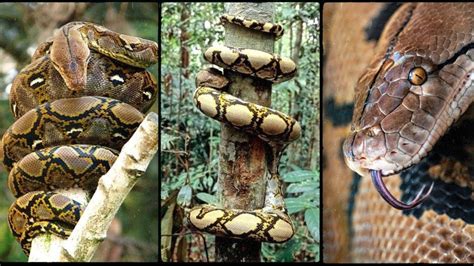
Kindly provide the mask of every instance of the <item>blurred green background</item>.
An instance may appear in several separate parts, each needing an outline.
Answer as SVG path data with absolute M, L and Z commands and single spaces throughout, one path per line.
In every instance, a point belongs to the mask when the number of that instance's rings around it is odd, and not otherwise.
M 6 131 L 13 121 L 8 102 L 8 93 L 10 85 L 17 73 L 26 65 L 30 63 L 30 58 L 38 44 L 49 38 L 55 29 L 71 21 L 88 21 L 102 25 L 114 31 L 151 40 L 158 42 L 158 21 L 159 7 L 158 3 L 10 3 L 0 3 L 0 136 Z M 158 160 L 156 155 L 146 173 L 132 190 L 124 202 L 111 226 L 107 239 L 101 244 L 93 260 L 98 261 L 158 261 Z M 28 261 L 26 257 L 10 232 L 7 221 L 7 211 L 14 199 L 7 187 L 6 183 L 8 173 L 0 167 L 0 261 Z M 148 70 L 158 78 L 158 66 L 155 65 Z M 158 105 L 156 101 L 151 111 L 158 112 Z

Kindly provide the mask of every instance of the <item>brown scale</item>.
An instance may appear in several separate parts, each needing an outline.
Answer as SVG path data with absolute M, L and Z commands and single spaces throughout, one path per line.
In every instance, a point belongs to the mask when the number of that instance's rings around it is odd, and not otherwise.
M 221 23 L 229 23 L 237 25 L 262 32 L 270 33 L 270 34 L 274 35 L 276 39 L 280 38 L 284 33 L 284 30 L 282 26 L 278 24 L 275 24 L 267 22 L 261 22 L 251 19 L 246 19 L 242 17 L 235 16 L 224 14 L 226 15 L 224 15 L 220 17 Z

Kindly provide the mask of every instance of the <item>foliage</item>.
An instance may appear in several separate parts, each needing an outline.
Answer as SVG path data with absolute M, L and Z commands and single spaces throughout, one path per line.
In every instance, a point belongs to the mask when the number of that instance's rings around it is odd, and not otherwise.
M 53 29 L 59 26 L 52 24 L 58 21 L 61 25 L 71 21 L 89 21 L 109 27 L 115 27 L 118 32 L 127 29 L 127 33 L 156 41 L 158 40 L 158 3 L 118 3 L 0 3 L 0 130 L 1 136 L 13 122 L 8 101 L 8 94 L 5 89 L 24 65 L 30 63 L 30 57 L 39 42 L 46 41 L 39 37 L 43 32 L 50 36 L 49 28 Z M 156 214 L 158 210 L 158 155 L 151 163 L 145 174 L 137 184 L 122 205 L 116 218 L 120 221 L 122 232 L 116 238 L 107 240 L 121 250 L 115 260 L 128 261 L 158 261 L 158 218 Z M 27 257 L 23 253 L 10 232 L 7 221 L 7 209 L 14 200 L 6 185 L 7 181 L 7 172 L 0 168 L 0 181 L 2 189 L 0 196 L 0 261 L 26 261 Z M 99 261 L 110 260 L 111 248 L 100 253 L 100 246 L 94 260 Z M 159 67 L 155 65 L 148 70 L 156 76 Z M 158 106 L 156 102 L 151 111 L 158 112 Z M 52 5 L 63 5 L 55 10 Z M 65 16 L 72 10 L 69 17 Z
M 193 79 L 196 73 L 206 64 L 201 55 L 209 46 L 223 42 L 224 29 L 219 22 L 219 16 L 224 13 L 223 3 L 164 3 L 162 7 L 161 34 L 162 59 L 161 76 L 162 99 L 161 104 L 162 129 L 161 134 L 161 155 L 162 175 L 161 179 L 162 219 L 171 205 L 170 198 L 184 186 L 188 185 L 194 190 L 193 201 L 211 203 L 216 201 L 216 182 L 218 170 L 218 157 L 220 124 L 202 115 L 193 105 L 192 96 L 195 87 Z M 303 128 L 302 137 L 288 148 L 283 155 L 280 170 L 284 179 L 288 183 L 286 203 L 297 228 L 297 233 L 292 240 L 284 244 L 263 244 L 261 253 L 264 261 L 319 261 L 319 148 L 314 144 L 319 142 L 319 61 L 319 3 L 277 3 L 275 21 L 285 26 L 285 35 L 276 44 L 276 52 L 288 56 L 297 51 L 299 74 L 297 78 L 274 86 L 272 104 L 277 109 L 297 117 Z M 204 245 L 194 236 L 186 239 L 189 246 L 189 253 L 181 250 L 183 246 L 181 242 L 165 252 L 171 252 L 172 260 L 194 261 L 203 259 Z M 174 221 L 166 221 L 174 225 L 174 234 L 182 236 L 186 230 L 182 226 L 180 216 L 177 211 Z M 297 20 L 302 22 L 302 43 L 295 47 Z M 207 249 L 213 251 L 213 238 L 206 234 Z M 189 195 L 188 186 L 177 195 L 181 200 Z

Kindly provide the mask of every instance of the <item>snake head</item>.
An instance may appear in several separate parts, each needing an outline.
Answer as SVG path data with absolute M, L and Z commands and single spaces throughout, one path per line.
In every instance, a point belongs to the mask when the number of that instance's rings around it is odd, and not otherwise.
M 73 30 L 74 26 L 69 27 L 64 27 L 55 33 L 50 50 L 50 58 L 55 68 L 60 74 L 69 89 L 76 91 L 84 90 L 87 80 L 87 67 L 90 55 L 90 51 L 88 45 L 82 38 L 80 34 L 77 30 Z
M 404 4 L 388 21 L 377 44 L 374 58 L 364 75 L 359 80 L 356 86 L 356 95 L 351 132 L 343 145 L 344 157 L 349 167 L 360 174 L 370 172 L 376 189 L 389 204 L 400 209 L 412 208 L 427 196 L 419 194 L 411 204 L 405 204 L 394 200 L 382 183 L 382 177 L 402 171 L 421 161 L 456 120 L 467 110 L 474 98 L 474 85 L 472 76 L 474 71 L 474 45 L 471 41 L 473 18 L 462 13 L 466 10 L 472 11 L 473 5 L 460 9 L 453 5 L 447 5 L 441 8 L 436 4 Z M 459 37 L 469 36 L 469 42 Z
M 437 140 L 439 134 L 434 128 L 434 117 L 440 113 L 442 104 L 439 97 L 428 96 L 440 87 L 435 78 L 428 81 L 428 76 L 434 69 L 431 63 L 416 56 L 402 56 L 395 54 L 394 56 L 381 60 L 374 61 L 373 66 L 359 79 L 353 117 L 352 130 L 343 145 L 343 151 L 346 163 L 352 170 L 362 175 L 366 175 L 370 172 L 373 178 L 376 189 L 389 204 L 398 209 L 407 209 L 412 208 L 419 204 L 427 195 L 417 197 L 410 205 L 397 201 L 388 191 L 382 181 L 382 176 L 394 174 L 419 162 L 433 146 L 431 140 Z

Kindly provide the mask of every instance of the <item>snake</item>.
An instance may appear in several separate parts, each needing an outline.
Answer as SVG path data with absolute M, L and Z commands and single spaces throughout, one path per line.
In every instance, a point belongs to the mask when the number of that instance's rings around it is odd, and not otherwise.
M 474 20 L 471 15 L 474 10 L 474 4 L 430 3 L 384 4 L 378 12 L 371 8 L 372 21 L 361 26 L 362 22 L 354 23 L 363 35 L 359 40 L 365 38 L 367 53 L 366 65 L 353 84 L 355 85 L 352 116 L 347 121 L 351 123 L 349 131 L 340 145 L 342 152 L 340 156 L 349 168 L 356 173 L 351 184 L 347 184 L 351 191 L 346 200 L 350 203 L 347 207 L 350 256 L 357 262 L 474 262 L 472 204 L 473 191 L 470 158 L 469 124 L 472 117 L 471 103 L 474 96 L 473 76 L 474 62 Z M 326 203 L 337 197 L 325 194 Z M 336 244 L 336 232 L 330 236 L 332 244 Z M 343 15 L 337 14 L 334 7 L 332 17 Z M 331 63 L 338 61 L 337 57 L 331 57 Z M 332 120 L 333 127 L 338 121 Z M 401 195 L 402 201 L 396 198 Z
M 65 239 L 69 236 L 86 206 L 60 193 L 65 189 L 79 188 L 91 195 L 96 189 L 99 178 L 109 170 L 115 161 L 121 148 L 142 122 L 145 113 L 156 99 L 158 89 L 155 79 L 145 68 L 158 62 L 158 43 L 111 31 L 99 25 L 88 22 L 71 22 L 58 29 L 50 40 L 40 44 L 32 57 L 32 62 L 21 70 L 12 83 L 10 94 L 10 107 L 15 120 L 3 136 L 0 148 L 0 161 L 9 173 L 8 188 L 17 199 L 9 208 L 8 219 L 10 229 L 26 255 L 30 252 L 32 240 L 40 234 L 50 233 Z
M 224 237 L 243 239 L 249 239 L 261 242 L 282 243 L 291 239 L 294 234 L 295 229 L 285 207 L 278 168 L 281 154 L 284 148 L 291 142 L 299 138 L 301 131 L 301 126 L 295 119 L 279 111 L 243 100 L 226 92 L 230 81 L 217 68 L 209 68 L 200 71 L 196 76 L 196 89 L 193 96 L 194 105 L 205 115 L 247 133 L 260 138 L 267 144 L 270 156 L 267 163 L 268 173 L 264 206 L 256 210 L 229 209 L 210 204 L 198 205 L 187 211 L 186 218 L 193 229 Z M 239 48 L 219 45 L 208 48 L 204 53 L 204 59 L 210 63 L 244 76 L 276 83 L 283 82 L 294 77 L 297 72 L 297 65 L 290 59 L 282 56 L 248 48 Z M 242 27 L 246 29 L 272 35 L 276 39 L 284 33 L 281 25 L 226 14 L 220 17 L 222 24 L 228 23 Z

